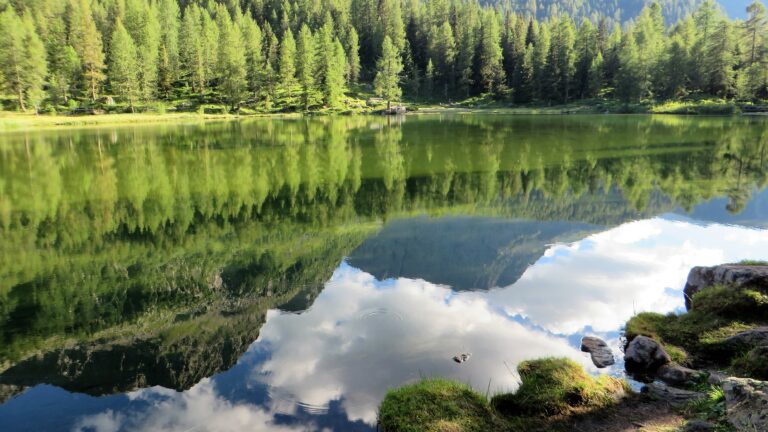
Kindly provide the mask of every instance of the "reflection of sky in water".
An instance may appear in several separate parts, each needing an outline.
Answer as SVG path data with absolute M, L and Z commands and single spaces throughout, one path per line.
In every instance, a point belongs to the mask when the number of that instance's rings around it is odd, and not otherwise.
M 48 386 L 38 386 L 0 407 L 0 418 L 19 428 L 38 429 L 70 428 L 103 431 L 134 430 L 247 430 L 270 431 L 315 430 L 368 430 L 375 424 L 377 405 L 388 389 L 427 376 L 439 375 L 465 381 L 484 393 L 515 389 L 517 378 L 512 372 L 520 360 L 544 356 L 569 356 L 591 368 L 587 355 L 578 351 L 579 336 L 588 332 L 607 337 L 617 349 L 620 326 L 635 312 L 649 310 L 664 312 L 678 309 L 684 304 L 680 292 L 690 267 L 768 257 L 768 231 L 716 224 L 695 224 L 676 215 L 628 223 L 571 244 L 554 244 L 513 286 L 486 291 L 453 293 L 450 288 L 425 281 L 403 278 L 378 281 L 368 273 L 342 263 L 310 309 L 300 315 L 271 310 L 257 340 L 233 369 L 202 381 L 183 393 L 155 387 L 102 398 L 71 394 Z M 450 358 L 459 352 L 472 352 L 470 361 L 458 366 Z M 82 414 L 75 425 L 61 425 L 72 409 Z M 38 413 L 49 405 L 44 419 Z

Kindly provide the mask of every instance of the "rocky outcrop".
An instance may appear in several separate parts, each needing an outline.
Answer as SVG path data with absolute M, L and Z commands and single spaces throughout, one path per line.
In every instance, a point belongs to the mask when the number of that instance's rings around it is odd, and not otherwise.
M 734 427 L 738 431 L 768 431 L 768 382 L 754 380 L 743 378 L 732 378 L 725 379 L 723 386 L 726 402 L 726 415 L 728 420 Z
M 640 381 L 649 382 L 653 381 L 656 373 L 661 367 L 671 363 L 671 359 L 669 355 L 659 343 L 650 338 L 643 336 L 637 336 L 629 342 L 625 350 L 625 367 L 627 371 Z
M 589 336 L 582 337 L 581 346 L 581 351 L 584 352 L 590 353 L 593 364 L 599 368 L 604 368 L 615 364 L 615 360 L 612 351 L 605 341 L 597 337 Z
M 687 310 L 692 310 L 692 299 L 695 294 L 708 287 L 719 285 L 731 285 L 743 287 L 754 286 L 768 287 L 768 266 L 756 266 L 733 264 L 727 264 L 711 267 L 695 267 L 690 271 L 686 285 L 684 289 L 685 299 L 685 303 Z

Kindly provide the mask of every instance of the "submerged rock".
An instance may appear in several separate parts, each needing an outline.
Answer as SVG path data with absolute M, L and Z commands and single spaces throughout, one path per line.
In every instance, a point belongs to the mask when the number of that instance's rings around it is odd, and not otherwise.
M 581 346 L 581 351 L 590 353 L 593 364 L 599 368 L 604 368 L 609 366 L 615 364 L 615 360 L 611 350 L 605 341 L 597 337 L 589 336 L 582 337 Z
M 636 336 L 628 345 L 625 351 L 625 367 L 627 371 L 641 381 L 652 381 L 654 376 L 658 369 L 667 364 L 671 363 L 671 358 L 660 344 L 652 339 L 644 336 Z
M 686 285 L 684 289 L 686 310 L 691 310 L 693 306 L 691 302 L 694 295 L 704 289 L 716 285 L 757 286 L 768 287 L 768 266 L 762 266 L 731 264 L 726 264 L 712 267 L 695 267 L 690 271 Z
M 723 386 L 726 402 L 726 415 L 729 422 L 735 427 L 737 431 L 768 431 L 768 382 L 742 378 L 735 378 L 731 377 L 724 381 Z
M 704 376 L 701 372 L 677 365 L 669 364 L 660 367 L 656 373 L 656 377 L 667 384 L 673 386 L 680 386 L 687 387 L 695 384 L 702 380 Z

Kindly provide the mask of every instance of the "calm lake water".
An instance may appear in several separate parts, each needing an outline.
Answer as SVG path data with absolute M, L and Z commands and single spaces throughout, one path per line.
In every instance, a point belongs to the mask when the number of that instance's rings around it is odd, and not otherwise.
M 437 374 L 467 382 L 483 393 L 515 390 L 519 361 L 544 356 L 568 356 L 597 373 L 621 374 L 621 365 L 599 373 L 578 348 L 583 334 L 601 335 L 619 352 L 622 323 L 637 311 L 676 311 L 683 307 L 682 288 L 690 266 L 768 258 L 768 127 L 767 119 L 609 116 L 530 117 L 495 115 L 427 115 L 402 118 L 349 117 L 61 130 L 0 135 L 0 431 L 74 430 L 78 431 L 201 430 L 226 431 L 375 431 L 377 406 L 389 388 Z M 469 362 L 456 365 L 453 355 L 472 352 Z

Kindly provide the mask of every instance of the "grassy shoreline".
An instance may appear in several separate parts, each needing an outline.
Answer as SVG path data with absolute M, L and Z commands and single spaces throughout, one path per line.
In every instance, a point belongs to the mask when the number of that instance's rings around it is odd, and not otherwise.
M 594 115 L 648 114 L 677 115 L 768 115 L 764 112 L 743 112 L 734 102 L 720 101 L 678 102 L 655 105 L 641 104 L 627 105 L 612 101 L 584 101 L 570 104 L 546 106 L 514 106 L 486 101 L 473 101 L 447 105 L 420 103 L 407 104 L 409 115 L 449 113 L 466 114 L 553 115 L 587 114 Z M 23 113 L 8 111 L 0 111 L 0 132 L 52 129 L 67 127 L 82 127 L 182 122 L 232 121 L 247 118 L 296 118 L 304 116 L 341 115 L 369 115 L 378 113 L 377 109 L 369 108 L 346 111 L 331 111 L 279 113 L 204 114 L 195 112 L 179 113 L 139 113 L 68 115 L 56 115 Z

